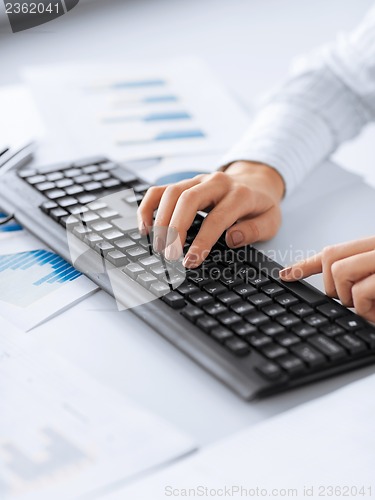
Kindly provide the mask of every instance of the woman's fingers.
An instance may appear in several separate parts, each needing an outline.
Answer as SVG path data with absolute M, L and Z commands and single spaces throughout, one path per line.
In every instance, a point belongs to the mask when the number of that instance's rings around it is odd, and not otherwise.
M 167 187 L 168 186 L 153 186 L 147 191 L 137 212 L 138 223 L 139 231 L 143 234 L 148 232 L 148 228 L 152 227 L 153 223 L 153 214 L 159 205 L 162 196 Z
M 278 206 L 275 205 L 267 211 L 256 217 L 251 216 L 247 216 L 243 218 L 227 230 L 226 235 L 226 242 L 228 246 L 234 248 L 239 247 L 259 241 L 264 241 L 272 238 L 277 232 L 281 223 L 281 212 Z
M 280 271 L 280 277 L 285 281 L 294 281 L 316 274 L 321 273 L 323 269 L 322 257 L 322 253 L 319 253 L 303 261 L 298 262 Z
M 368 321 L 375 322 L 375 274 L 372 275 L 357 283 L 352 287 L 353 302 L 357 313 L 367 319 Z

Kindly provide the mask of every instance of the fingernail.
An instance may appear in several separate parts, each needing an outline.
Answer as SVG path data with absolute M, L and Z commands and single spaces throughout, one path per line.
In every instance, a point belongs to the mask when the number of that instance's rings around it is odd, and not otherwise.
M 241 231 L 236 230 L 231 233 L 231 237 L 233 245 L 236 246 L 240 244 L 244 241 L 244 237 Z
M 189 254 L 189 252 L 185 257 L 183 261 L 183 266 L 187 268 L 195 267 L 197 262 L 197 256 L 193 254 Z
M 154 244 L 153 247 L 155 252 L 160 253 L 164 250 L 164 244 L 162 239 L 158 236 L 156 236 L 154 240 Z
M 283 269 L 279 272 L 279 276 L 283 278 L 288 277 L 290 274 L 292 270 L 292 267 L 290 266 L 288 267 Z

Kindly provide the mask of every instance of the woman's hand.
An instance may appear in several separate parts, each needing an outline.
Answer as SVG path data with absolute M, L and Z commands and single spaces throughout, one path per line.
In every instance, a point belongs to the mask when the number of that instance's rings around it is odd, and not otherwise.
M 370 321 L 375 322 L 375 237 L 364 239 L 328 247 L 315 256 L 285 269 L 280 272 L 280 277 L 286 281 L 294 281 L 315 274 L 323 272 L 326 294 L 331 297 L 340 299 L 343 305 L 350 307 L 355 307 L 357 313 Z
M 279 204 L 284 192 L 284 182 L 279 173 L 267 165 L 249 162 L 235 162 L 224 172 L 205 174 L 167 186 L 153 187 L 148 190 L 138 210 L 139 230 L 145 235 L 153 224 L 153 213 L 158 208 L 156 219 L 154 223 L 154 250 L 165 255 L 168 260 L 177 260 L 181 255 L 187 232 L 199 210 L 203 210 L 208 207 L 214 207 L 206 217 L 184 260 L 184 266 L 191 268 L 199 266 L 223 232 L 227 230 L 226 239 L 228 246 L 234 248 L 273 237 L 279 228 L 281 221 Z

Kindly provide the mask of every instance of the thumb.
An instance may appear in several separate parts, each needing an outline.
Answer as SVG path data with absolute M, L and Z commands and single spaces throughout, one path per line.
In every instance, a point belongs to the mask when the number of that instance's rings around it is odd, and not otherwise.
M 279 206 L 273 206 L 272 208 L 258 216 L 248 216 L 241 219 L 227 230 L 226 235 L 226 242 L 229 247 L 234 248 L 240 247 L 249 244 L 270 239 L 276 234 L 281 224 L 281 212 Z

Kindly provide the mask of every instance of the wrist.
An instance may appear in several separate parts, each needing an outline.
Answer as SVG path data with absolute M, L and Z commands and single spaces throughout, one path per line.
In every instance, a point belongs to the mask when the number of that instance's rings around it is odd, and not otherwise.
M 271 191 L 275 199 L 279 202 L 281 201 L 285 194 L 286 187 L 285 182 L 281 174 L 274 168 L 268 165 L 259 162 L 245 161 L 235 161 L 228 166 L 224 171 L 229 175 L 239 177 L 254 184 L 254 182 L 260 183 L 264 187 Z

